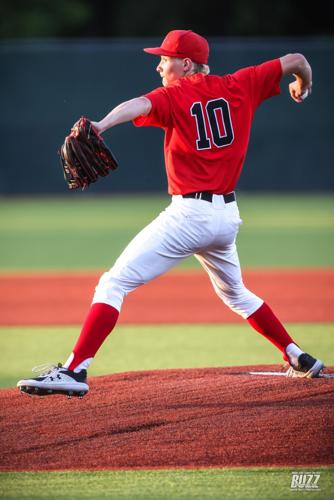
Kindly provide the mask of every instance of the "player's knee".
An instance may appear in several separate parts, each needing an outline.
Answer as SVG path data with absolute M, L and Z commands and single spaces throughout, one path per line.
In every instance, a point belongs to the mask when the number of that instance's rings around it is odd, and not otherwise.
M 260 307 L 263 302 L 263 300 L 246 288 L 243 284 L 238 284 L 240 285 L 224 290 L 216 290 L 218 295 L 223 301 L 232 311 L 241 316 L 245 319 Z
M 128 292 L 124 282 L 120 278 L 110 271 L 103 273 L 96 287 L 93 299 L 93 303 L 105 303 L 110 305 L 114 307 L 120 311 L 123 301 Z

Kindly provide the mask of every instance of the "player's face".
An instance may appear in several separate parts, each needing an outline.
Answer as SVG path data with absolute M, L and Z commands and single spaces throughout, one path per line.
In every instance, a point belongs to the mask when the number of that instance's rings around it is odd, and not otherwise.
M 156 69 L 162 78 L 162 83 L 164 87 L 176 80 L 184 76 L 185 71 L 184 70 L 184 65 L 183 60 L 178 58 L 165 56 L 161 56 L 161 59 Z

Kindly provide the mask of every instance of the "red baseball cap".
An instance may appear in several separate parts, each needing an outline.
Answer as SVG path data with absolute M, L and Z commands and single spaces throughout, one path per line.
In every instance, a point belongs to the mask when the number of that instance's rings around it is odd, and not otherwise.
M 174 30 L 169 32 L 163 41 L 160 47 L 148 48 L 143 49 L 145 52 L 157 55 L 181 58 L 189 58 L 196 63 L 203 64 L 207 64 L 209 55 L 209 45 L 207 40 L 200 35 L 190 30 Z

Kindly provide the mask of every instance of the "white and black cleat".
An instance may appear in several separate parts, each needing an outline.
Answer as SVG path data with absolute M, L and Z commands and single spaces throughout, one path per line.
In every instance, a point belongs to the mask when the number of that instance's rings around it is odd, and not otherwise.
M 31 397 L 32 397 L 32 394 L 29 392 L 27 387 L 23 386 L 21 386 L 20 389 L 20 394 L 22 395 L 26 394 Z
M 298 362 L 297 366 L 290 364 L 290 366 L 286 373 L 287 377 L 312 378 L 316 378 L 321 376 L 322 371 L 325 367 L 322 361 L 314 358 L 310 355 L 306 353 L 302 353 L 298 358 Z
M 25 393 L 31 396 L 45 396 L 61 394 L 70 397 L 79 397 L 80 399 L 86 395 L 89 390 L 89 387 L 87 383 L 87 373 L 85 369 L 77 373 L 62 367 L 60 363 L 56 366 L 54 365 L 47 367 L 43 367 L 44 371 L 37 378 L 26 379 L 20 380 L 17 385 L 21 392 Z M 36 367 L 33 371 L 37 371 Z

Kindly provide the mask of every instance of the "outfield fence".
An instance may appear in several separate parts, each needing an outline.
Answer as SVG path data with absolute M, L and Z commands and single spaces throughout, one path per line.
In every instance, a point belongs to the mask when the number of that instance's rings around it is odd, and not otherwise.
M 77 40 L 1 41 L 0 46 L 0 57 L 2 76 L 0 84 L 2 157 L 0 167 L 0 195 L 10 195 L 52 193 L 64 193 L 68 190 L 61 173 L 57 151 L 73 122 L 82 115 L 99 120 L 113 107 L 119 103 L 160 86 L 160 79 L 155 70 L 158 59 L 143 52 L 142 47 L 160 44 L 160 39 L 137 39 Z M 244 66 L 251 65 L 292 52 L 303 52 L 313 67 L 314 90 L 311 98 L 299 106 L 288 97 L 288 78 L 282 83 L 282 94 L 263 103 L 256 114 L 244 172 L 241 177 L 239 187 L 244 190 L 318 190 L 331 190 L 334 186 L 332 164 L 334 145 L 331 135 L 333 110 L 332 85 L 334 70 L 329 63 L 334 57 L 334 39 L 244 39 L 225 38 L 211 40 L 210 70 L 215 74 L 231 73 Z M 156 129 L 136 129 L 129 123 L 106 133 L 105 138 L 119 159 L 120 167 L 111 178 L 105 179 L 90 188 L 90 192 L 145 192 L 164 191 L 166 187 L 162 147 L 163 131 Z

